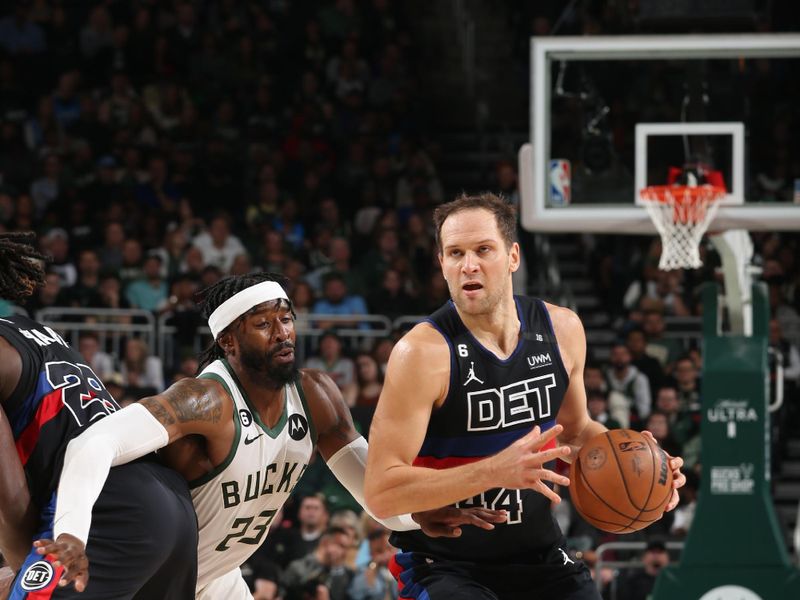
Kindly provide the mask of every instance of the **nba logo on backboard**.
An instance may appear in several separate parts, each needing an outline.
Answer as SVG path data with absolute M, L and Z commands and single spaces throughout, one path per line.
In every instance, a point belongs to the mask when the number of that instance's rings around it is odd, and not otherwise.
M 554 206 L 566 206 L 570 204 L 571 200 L 571 164 L 569 160 L 561 159 L 550 159 L 550 203 Z

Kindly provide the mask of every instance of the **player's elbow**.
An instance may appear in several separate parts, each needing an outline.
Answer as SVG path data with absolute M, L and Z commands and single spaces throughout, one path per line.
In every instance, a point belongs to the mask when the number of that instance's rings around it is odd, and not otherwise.
M 371 498 L 367 496 L 366 501 L 368 510 L 375 519 L 383 520 L 397 515 L 397 511 L 392 509 L 391 505 L 383 499 L 381 495 Z
M 365 482 L 364 495 L 366 507 L 371 515 L 377 519 L 385 519 L 394 516 L 398 513 L 393 512 L 393 508 L 391 505 L 391 496 L 383 486 L 383 482 L 374 476 L 370 476 L 370 472 L 368 468 Z

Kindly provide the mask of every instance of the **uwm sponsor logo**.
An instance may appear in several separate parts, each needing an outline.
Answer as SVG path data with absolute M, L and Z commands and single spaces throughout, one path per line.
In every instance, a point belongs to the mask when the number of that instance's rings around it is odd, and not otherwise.
M 527 362 L 532 370 L 544 366 L 553 365 L 550 353 L 542 353 L 544 354 L 532 355 L 527 357 Z
M 468 414 L 467 431 L 485 431 L 528 422 L 533 422 L 539 419 L 550 417 L 552 413 L 550 390 L 556 387 L 555 375 L 551 374 L 523 380 L 498 389 L 494 388 L 471 392 L 467 395 L 468 405 Z

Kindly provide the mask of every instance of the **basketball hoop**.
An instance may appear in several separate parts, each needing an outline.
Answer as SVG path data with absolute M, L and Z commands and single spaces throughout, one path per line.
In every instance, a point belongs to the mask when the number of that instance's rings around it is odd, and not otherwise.
M 693 186 L 679 185 L 649 186 L 640 190 L 640 196 L 662 239 L 662 251 L 659 268 L 665 270 L 688 268 L 696 269 L 702 266 L 699 254 L 699 244 L 718 208 L 720 200 L 725 196 L 726 192 L 724 188 L 708 185 Z

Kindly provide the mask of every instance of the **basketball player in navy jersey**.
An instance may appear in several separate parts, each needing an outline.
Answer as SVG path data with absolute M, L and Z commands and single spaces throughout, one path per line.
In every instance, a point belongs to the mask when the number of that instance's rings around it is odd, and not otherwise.
M 10 590 L 11 600 L 30 598 L 143 599 L 160 598 L 182 600 L 193 598 L 196 578 L 197 526 L 188 487 L 179 474 L 161 465 L 153 455 L 112 471 L 95 506 L 93 527 L 89 530 L 87 552 L 94 565 L 93 578 L 83 593 L 57 586 L 64 569 L 56 562 L 35 552 L 32 540 L 52 536 L 58 484 L 65 452 L 71 440 L 120 409 L 82 357 L 54 330 L 23 316 L 0 317 L 0 471 L 0 550 L 15 574 L 13 582 L 7 577 L 0 599 Z M 32 249 L 33 233 L 4 233 L 0 235 L 0 297 L 14 301 L 22 300 L 45 281 L 40 261 L 45 258 Z
M 357 432 L 337 385 L 322 371 L 295 368 L 295 315 L 285 291 L 275 276 L 264 272 L 225 278 L 205 291 L 200 307 L 215 340 L 201 358 L 200 376 L 179 381 L 162 393 L 133 404 L 102 421 L 70 444 L 59 488 L 54 542 L 50 539 L 36 541 L 39 553 L 57 555 L 67 570 L 62 580 L 80 585 L 94 578 L 94 560 L 87 571 L 83 542 L 92 517 L 91 506 L 109 471 L 108 467 L 160 448 L 166 461 L 188 480 L 199 526 L 197 600 L 246 600 L 252 598 L 239 568 L 263 542 L 275 515 L 287 500 L 317 449 L 333 473 L 362 505 L 367 443 Z M 502 511 L 447 507 L 412 516 L 407 514 L 384 521 L 386 528 L 402 530 L 423 530 L 430 535 L 457 535 L 466 524 L 490 529 L 507 517 Z
M 548 484 L 569 485 L 569 480 L 546 467 L 555 458 L 567 460 L 589 439 L 607 428 L 589 419 L 582 376 L 587 346 L 581 322 L 571 310 L 512 293 L 512 274 L 519 267 L 520 249 L 514 238 L 517 218 L 512 207 L 494 194 L 461 197 L 436 209 L 434 216 L 439 259 L 452 299 L 398 342 L 391 355 L 382 392 L 371 428 L 365 492 L 369 507 L 380 517 L 452 503 L 460 507 L 477 506 L 507 510 L 508 520 L 491 531 L 467 530 L 457 539 L 426 539 L 413 532 L 395 533 L 391 542 L 402 550 L 391 565 L 401 587 L 401 598 L 513 600 L 520 599 L 595 600 L 600 598 L 586 566 L 566 555 L 563 537 L 549 507 L 560 499 Z M 677 489 L 685 480 L 679 473 L 681 458 L 671 459 Z M 667 509 L 677 505 L 677 490 Z

